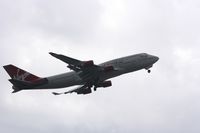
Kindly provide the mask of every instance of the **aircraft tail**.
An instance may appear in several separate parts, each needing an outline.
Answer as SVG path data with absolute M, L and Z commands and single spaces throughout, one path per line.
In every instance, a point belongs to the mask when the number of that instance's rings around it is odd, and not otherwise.
M 11 78 L 11 79 L 8 80 L 13 84 L 13 89 L 14 89 L 13 93 L 16 92 L 21 91 L 19 90 L 25 89 L 34 88 L 34 87 L 42 84 L 46 82 L 47 80 L 48 79 L 38 77 L 38 76 L 32 74 L 15 66 L 10 64 L 10 65 L 3 66 L 4 68 L 7 72 Z
M 30 73 L 17 67 L 13 65 L 7 65 L 2 67 L 4 67 L 4 68 L 12 79 L 15 79 L 23 81 L 27 81 L 29 82 L 34 81 L 40 79 L 41 79 L 41 78 Z

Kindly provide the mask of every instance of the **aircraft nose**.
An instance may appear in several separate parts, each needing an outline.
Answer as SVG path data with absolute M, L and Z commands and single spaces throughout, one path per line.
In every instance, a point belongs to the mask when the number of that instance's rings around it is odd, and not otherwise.
M 155 56 L 154 57 L 155 62 L 157 62 L 159 59 L 159 57 Z

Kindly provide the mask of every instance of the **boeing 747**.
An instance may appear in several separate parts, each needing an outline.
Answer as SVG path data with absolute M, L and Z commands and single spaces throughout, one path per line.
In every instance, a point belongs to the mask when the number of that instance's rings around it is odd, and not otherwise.
M 92 87 L 94 91 L 101 87 L 108 87 L 112 86 L 112 82 L 109 79 L 128 73 L 143 69 L 147 70 L 148 74 L 152 71 L 150 69 L 152 65 L 160 59 L 156 56 L 150 55 L 145 53 L 137 54 L 108 61 L 98 65 L 94 64 L 93 60 L 83 61 L 71 58 L 64 55 L 50 52 L 49 54 L 58 59 L 68 64 L 68 68 L 73 71 L 53 76 L 42 78 L 30 73 L 15 66 L 11 64 L 3 66 L 11 78 L 9 80 L 13 85 L 13 93 L 23 90 L 27 90 L 50 89 L 56 89 L 73 86 L 80 85 L 76 88 L 63 93 L 59 93 L 53 92 L 54 95 L 66 94 L 74 92 L 78 94 L 88 94 L 92 92 Z

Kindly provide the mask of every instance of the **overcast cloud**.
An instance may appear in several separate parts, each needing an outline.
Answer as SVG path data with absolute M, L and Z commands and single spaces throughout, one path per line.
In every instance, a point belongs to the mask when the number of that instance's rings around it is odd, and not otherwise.
M 1 85 L 0 100 L 0 133 L 51 133 L 55 132 L 64 133 L 68 132 L 87 133 L 100 133 L 104 132 L 109 133 L 160 133 L 200 133 L 200 90 L 199 86 L 200 72 L 200 1 L 196 0 L 169 0 L 165 1 L 157 0 L 61 0 L 53 1 L 55 0 L 0 0 L 0 42 L 1 50 L 0 54 L 1 58 L 0 63 L 1 66 L 12 63 L 39 76 L 48 76 L 69 71 L 64 63 L 52 58 L 48 53 L 49 51 L 60 53 L 82 60 L 93 59 L 96 64 L 115 58 L 138 53 L 146 52 L 160 57 L 160 59 L 154 66 L 150 75 L 144 70 L 125 75 L 112 79 L 113 86 L 109 88 L 101 89 L 94 93 L 85 96 L 73 94 L 60 96 L 56 97 L 51 94 L 52 90 L 38 91 L 22 91 L 16 94 L 12 94 L 11 84 L 7 81 L 9 77 L 2 67 L 0 71 L 1 73 L 0 81 Z M 66 88 L 58 91 L 68 90 L 70 88 Z

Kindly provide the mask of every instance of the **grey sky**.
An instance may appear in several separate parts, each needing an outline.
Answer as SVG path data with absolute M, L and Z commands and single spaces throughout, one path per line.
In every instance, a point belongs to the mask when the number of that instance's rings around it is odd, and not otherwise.
M 12 0 L 0 0 L 0 36 L 1 56 L 0 65 L 2 66 L 10 63 L 14 64 L 39 76 L 48 76 L 64 72 L 69 71 L 64 63 L 57 60 L 48 55 L 49 51 L 60 53 L 83 60 L 93 59 L 97 64 L 107 60 L 119 57 L 138 53 L 145 52 L 159 56 L 160 60 L 155 65 L 152 69 L 152 73 L 150 74 L 143 70 L 116 78 L 112 80 L 113 86 L 109 88 L 100 89 L 95 93 L 85 96 L 79 96 L 75 94 L 56 97 L 51 94 L 52 90 L 38 91 L 23 91 L 15 94 L 11 94 L 12 91 L 10 83 L 6 80 L 9 78 L 5 71 L 1 68 L 0 119 L 0 132 L 13 133 L 23 133 L 27 132 L 31 133 L 76 132 L 81 133 L 85 132 L 128 133 L 136 132 L 137 133 L 199 133 L 200 129 L 199 125 L 200 121 L 200 90 L 199 86 L 200 72 L 200 25 L 200 2 L 196 0 L 170 0 L 166 1 L 156 0 L 84 0 L 86 1 L 76 0 L 71 1 L 59 0 L 55 1 L 51 0 L 29 0 L 25 1 L 21 0 L 16 1 Z M 60 91 L 70 89 L 66 88 Z

